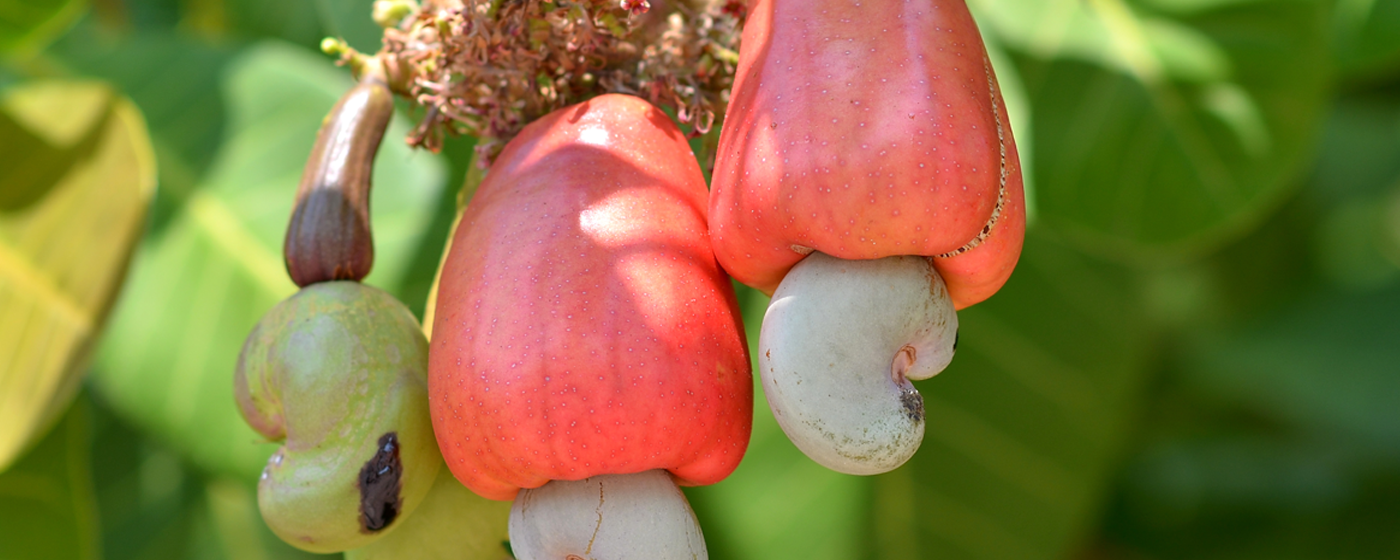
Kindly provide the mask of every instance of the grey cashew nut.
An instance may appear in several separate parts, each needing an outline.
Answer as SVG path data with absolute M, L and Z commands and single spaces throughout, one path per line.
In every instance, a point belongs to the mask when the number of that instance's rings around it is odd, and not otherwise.
M 815 251 L 796 265 L 782 280 L 766 313 L 760 334 L 758 363 L 763 386 L 775 418 L 793 443 L 813 460 L 835 471 L 865 476 L 890 471 L 907 461 L 920 446 L 924 432 L 923 400 L 910 381 L 929 378 L 946 368 L 954 353 L 958 326 L 955 310 L 944 283 L 926 257 L 902 256 L 862 261 L 842 260 Z

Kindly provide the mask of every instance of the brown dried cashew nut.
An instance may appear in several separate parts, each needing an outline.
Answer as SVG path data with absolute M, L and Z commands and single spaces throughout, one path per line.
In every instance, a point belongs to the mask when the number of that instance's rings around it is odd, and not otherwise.
M 373 161 L 393 111 L 392 95 L 377 64 L 365 64 L 366 73 L 363 79 L 340 99 L 325 119 L 303 173 L 284 243 L 284 256 L 288 273 L 297 285 L 303 287 L 319 282 L 338 280 L 361 280 L 370 273 L 374 257 L 369 210 Z

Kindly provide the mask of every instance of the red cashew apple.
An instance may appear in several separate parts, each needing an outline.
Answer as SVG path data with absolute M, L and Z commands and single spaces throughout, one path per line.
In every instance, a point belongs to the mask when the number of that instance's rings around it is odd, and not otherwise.
M 750 3 L 736 79 L 717 156 L 709 224 L 718 260 L 733 277 L 774 296 L 760 334 L 759 370 L 770 405 L 789 437 L 814 460 L 843 473 L 872 474 L 896 468 L 915 452 L 923 436 L 923 400 L 908 381 L 932 376 L 947 366 L 957 342 L 955 311 L 988 298 L 1007 280 L 1020 254 L 1025 222 L 1020 165 L 1003 103 L 978 30 L 962 0 L 755 0 Z
M 634 96 L 607 95 L 553 112 L 526 127 L 499 155 L 462 218 L 441 274 L 430 354 L 430 415 L 447 464 L 458 479 L 478 494 L 496 500 L 516 499 L 511 518 L 512 548 L 523 558 L 704 558 L 698 525 L 676 486 L 719 482 L 737 466 L 747 446 L 751 425 L 752 383 L 742 325 L 732 287 L 713 256 L 706 225 L 706 186 L 685 138 L 664 113 Z

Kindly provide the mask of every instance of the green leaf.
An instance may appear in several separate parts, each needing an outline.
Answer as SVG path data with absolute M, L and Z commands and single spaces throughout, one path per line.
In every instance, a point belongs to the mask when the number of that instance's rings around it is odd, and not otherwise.
M 113 34 L 176 35 L 221 43 L 268 39 L 279 39 L 310 49 L 316 49 L 323 38 L 330 36 L 343 38 L 354 48 L 371 54 L 380 48 L 383 30 L 372 19 L 373 0 L 143 0 L 102 5 L 98 25 L 83 25 L 109 37 L 97 37 L 98 41 L 111 40 Z M 79 38 L 84 42 L 92 38 Z
M 1141 451 L 1127 464 L 1118 496 L 1107 517 L 1106 538 L 1130 557 L 1224 559 L 1382 559 L 1400 555 L 1400 541 L 1390 529 L 1400 517 L 1400 430 L 1396 429 L 1400 395 L 1394 373 L 1400 356 L 1393 341 L 1400 332 L 1392 318 L 1400 308 L 1400 283 L 1393 282 L 1386 288 L 1369 292 L 1337 293 L 1315 288 L 1242 324 L 1190 330 L 1186 341 L 1148 414 Z
M 1393 315 L 1400 310 L 1399 207 L 1400 106 L 1391 94 L 1373 91 L 1345 95 L 1336 103 L 1323 134 L 1318 164 L 1304 191 L 1259 230 L 1206 261 L 1191 275 L 1203 294 L 1197 312 L 1174 324 L 1182 341 L 1161 361 L 1169 366 L 1147 414 L 1138 453 L 1127 463 L 1117 495 L 1107 514 L 1101 549 L 1114 551 L 1113 557 L 1232 559 L 1380 559 L 1400 556 L 1400 543 L 1391 530 L 1400 515 L 1400 430 L 1395 429 L 1400 401 L 1394 374 L 1399 359 Z
M 98 520 L 89 461 L 90 413 L 86 402 L 80 401 L 69 409 L 57 426 L 26 455 L 0 476 L 0 557 L 8 560 L 49 559 L 57 558 L 94 559 L 101 557 Z
M 144 244 L 115 320 L 116 326 L 101 348 L 95 379 L 98 388 L 122 417 L 158 435 L 203 468 L 252 481 L 273 449 L 247 427 L 233 403 L 232 372 L 244 339 L 263 313 L 295 290 L 283 268 L 281 246 L 297 182 L 323 117 L 352 81 L 323 57 L 278 43 L 262 43 L 231 64 L 223 85 L 228 107 L 228 134 L 205 182 L 173 216 L 168 226 Z M 401 141 L 409 128 L 401 117 L 391 125 L 376 162 L 371 210 L 376 243 L 376 266 L 365 282 L 396 291 L 415 252 L 442 188 L 443 166 L 435 155 L 411 152 Z
M 1309 212 L 1291 223 L 1302 235 L 1276 231 L 1237 251 L 1231 263 L 1253 258 L 1253 266 L 1219 270 L 1219 284 L 1238 285 L 1226 300 L 1245 299 L 1246 293 L 1273 290 L 1299 266 L 1315 275 L 1314 281 L 1294 287 L 1288 297 L 1234 323 L 1188 331 L 1184 377 L 1190 385 L 1218 400 L 1234 402 L 1260 416 L 1304 430 L 1328 432 L 1400 454 L 1400 376 L 1395 375 L 1400 359 L 1400 323 L 1394 319 L 1400 311 L 1400 181 L 1400 105 L 1394 98 L 1349 95 L 1338 102 L 1327 125 L 1318 165 L 1301 202 Z M 1267 246 L 1282 239 L 1282 247 Z M 1333 283 L 1316 283 L 1316 276 Z
M 345 39 L 351 46 L 364 52 L 372 53 L 380 49 L 384 29 L 380 27 L 372 19 L 374 0 L 315 0 L 325 33 Z
M 328 36 L 344 38 L 352 47 L 371 54 L 379 49 L 383 30 L 371 20 L 373 0 L 222 0 L 218 2 L 183 2 L 167 16 L 184 28 L 193 28 L 213 37 L 227 36 L 244 39 L 276 38 L 308 48 L 316 48 L 322 39 Z
M 1400 68 L 1400 0 L 1338 0 L 1333 17 L 1333 43 L 1336 62 L 1341 72 L 1348 77 L 1365 78 L 1380 76 Z
M 163 560 L 173 558 L 220 560 L 303 560 L 314 557 L 280 541 L 263 523 L 257 508 L 255 488 L 251 481 L 237 481 L 218 476 L 208 477 L 169 449 L 120 420 L 99 399 L 91 409 L 95 431 L 91 451 L 102 530 L 104 557 L 131 560 Z
M 1326 128 L 1317 167 L 1305 193 L 1312 209 L 1322 213 L 1321 223 L 1314 228 L 1310 254 L 1315 269 L 1335 286 L 1353 290 L 1382 289 L 1400 277 L 1400 99 L 1365 94 L 1345 96 L 1338 101 Z
M 1350 201 L 1329 210 L 1313 239 L 1313 251 L 1317 267 L 1333 284 L 1352 289 L 1371 289 L 1384 287 L 1400 277 L 1400 196 L 1366 198 Z
M 1400 96 L 1364 95 L 1343 96 L 1335 103 L 1322 134 L 1318 158 L 1310 182 L 1308 194 L 1323 203 L 1333 203 L 1341 199 L 1381 194 L 1395 185 L 1400 178 Z
M 937 377 L 917 384 L 924 398 L 927 424 L 923 445 L 907 465 L 874 479 L 875 557 L 884 559 L 917 558 L 1050 559 L 1063 557 L 1082 536 L 1103 495 L 1128 432 L 1147 373 L 1145 328 L 1132 294 L 1123 288 L 1130 279 L 1120 269 L 1097 265 L 1032 229 L 1016 272 L 995 298 L 959 313 L 961 345 L 950 367 Z
M 0 54 L 17 54 L 22 57 L 38 51 L 62 32 L 82 14 L 88 3 L 84 0 L 5 0 L 0 6 Z
M 1244 321 L 1256 320 L 1259 313 L 1294 304 L 1300 296 L 1316 289 L 1323 280 L 1345 289 L 1375 289 L 1400 276 L 1400 179 L 1400 99 L 1370 92 L 1344 95 L 1334 103 L 1322 132 L 1316 165 L 1302 191 L 1253 231 L 1204 260 L 1154 271 L 1144 287 L 1149 312 L 1166 326 L 1187 334 L 1198 332 L 1204 326 L 1237 326 Z
M 1294 425 L 1324 428 L 1400 454 L 1400 377 L 1397 373 L 1400 351 L 1400 283 L 1393 282 L 1384 290 L 1368 293 L 1317 294 L 1235 331 L 1202 331 L 1194 341 L 1189 363 L 1192 382 L 1216 394 L 1250 406 L 1260 413 Z
M 975 2 L 979 14 L 1005 47 L 1020 54 L 1021 76 L 1030 95 L 1035 123 L 1036 200 L 1039 218 L 1092 251 L 1137 263 L 1189 258 L 1208 252 L 1257 224 L 1286 197 L 1290 185 L 1307 160 L 1329 88 L 1326 3 L 1312 0 L 1205 1 L 1201 0 L 1160 0 L 1131 4 L 1119 0 L 983 1 Z
M 4 138 L 4 148 L 14 164 L 7 171 L 4 181 L 5 188 L 0 191 L 0 211 L 9 212 L 19 211 L 39 200 L 79 163 L 90 158 L 99 141 L 103 139 L 103 128 L 98 120 L 104 117 L 110 92 L 103 87 L 94 87 L 74 92 L 64 100 L 64 105 L 16 107 L 15 110 L 28 110 L 40 115 L 39 120 L 65 114 L 65 123 L 29 122 L 6 113 L 0 113 L 0 138 Z M 50 131 L 44 131 L 44 127 L 55 127 Z
M 99 398 L 92 401 L 94 433 L 90 454 L 94 457 L 94 477 L 102 527 L 104 556 L 111 558 L 150 560 L 183 557 L 190 548 L 193 529 L 204 508 L 200 502 L 203 486 L 199 474 L 172 451 L 151 440 L 114 416 Z
M 1196 433 L 1179 433 L 1152 443 L 1126 468 L 1124 489 L 1114 509 L 1110 510 L 1109 536 L 1121 553 L 1114 557 L 1270 560 L 1338 559 L 1377 560 L 1400 556 L 1400 540 L 1390 528 L 1400 521 L 1395 460 L 1379 461 L 1363 448 L 1300 434 L 1282 436 L 1258 429 L 1250 430 L 1237 422 L 1217 421 L 1195 427 Z M 1203 401 L 1181 403 L 1207 409 Z
M 294 2 L 282 0 L 229 0 L 224 3 L 230 28 L 233 32 L 247 36 L 277 37 L 308 47 L 315 47 L 326 35 L 346 38 L 353 47 L 372 53 L 378 50 L 382 30 L 371 20 L 373 0 L 305 0 Z
M 89 17 L 47 52 L 73 71 L 108 81 L 128 95 L 146 117 L 159 163 L 161 190 L 157 193 L 156 230 L 162 228 L 168 219 L 170 211 L 178 207 L 191 195 L 210 167 L 225 133 L 226 112 L 219 85 L 221 76 L 237 51 L 225 45 L 214 45 L 183 34 L 152 32 L 117 35 L 103 30 Z
M 345 555 L 347 560 L 442 559 L 451 558 L 457 560 L 499 560 L 509 557 L 505 545 L 508 541 L 507 526 L 511 502 L 491 501 L 476 495 L 455 479 L 450 470 L 444 466 L 439 472 L 432 489 L 422 504 L 389 533 L 366 547 L 347 551 Z
M 146 208 L 155 184 L 155 167 L 142 116 L 128 101 L 114 96 L 106 86 L 91 82 L 48 81 L 26 84 L 7 91 L 0 101 L 0 154 L 16 155 L 0 178 L 0 290 L 0 394 L 0 472 L 65 410 L 75 392 L 144 226 Z

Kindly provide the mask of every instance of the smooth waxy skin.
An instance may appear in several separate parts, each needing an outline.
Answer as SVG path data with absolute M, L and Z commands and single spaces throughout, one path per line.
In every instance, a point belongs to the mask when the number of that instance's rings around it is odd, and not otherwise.
M 387 293 L 352 281 L 318 283 L 303 289 L 268 312 L 250 334 L 241 352 L 235 374 L 235 395 L 244 418 L 258 432 L 271 440 L 285 440 L 285 445 L 270 458 L 259 483 L 259 508 L 269 527 L 286 542 L 311 552 L 333 552 L 366 545 L 397 525 L 397 521 L 410 514 L 425 497 L 441 465 L 427 408 L 427 343 L 410 311 Z
M 926 379 L 944 370 L 954 355 L 958 325 L 955 311 L 941 279 L 925 257 L 887 257 L 879 260 L 847 261 L 815 252 L 793 268 L 776 291 L 763 321 L 759 344 L 759 369 L 766 397 L 780 426 L 799 449 L 823 466 L 846 474 L 868 475 L 890 471 L 907 461 L 920 446 L 924 431 L 923 400 L 909 380 Z
M 707 548 L 697 520 L 684 495 L 665 471 L 652 470 L 628 475 L 602 475 L 579 481 L 554 481 L 536 489 L 522 490 L 512 506 L 509 521 L 512 549 L 519 560 L 571 560 L 575 559 L 642 560 L 691 560 L 707 558 Z M 574 523 L 575 519 L 586 519 L 588 523 Z
M 511 499 L 520 488 L 536 488 L 551 480 L 577 480 L 596 475 L 667 469 L 683 484 L 710 484 L 733 471 L 747 447 L 752 415 L 752 383 L 740 316 L 730 282 L 714 260 L 706 230 L 706 188 L 684 137 L 663 113 L 637 98 L 610 94 L 547 115 L 529 126 L 504 148 L 463 216 L 441 273 L 430 358 L 431 410 L 439 443 L 451 471 L 474 492 L 491 499 Z
M 296 195 L 296 202 L 284 242 L 284 258 L 289 275 L 298 286 L 304 287 L 314 283 L 337 280 L 361 280 L 370 273 L 374 257 L 369 211 L 372 170 L 374 159 L 393 112 L 392 94 L 380 77 L 372 72 L 341 98 L 326 117 L 305 167 Z
M 739 67 L 716 159 L 710 221 L 717 259 L 737 280 L 771 294 L 789 269 L 812 249 L 843 259 L 870 259 L 898 255 L 933 256 L 959 309 L 988 298 L 1006 281 L 1019 256 L 1024 229 L 1024 204 L 1019 163 L 1005 110 L 975 24 L 962 0 L 754 0 L 746 23 Z M 1001 211 L 991 220 L 1001 199 Z

